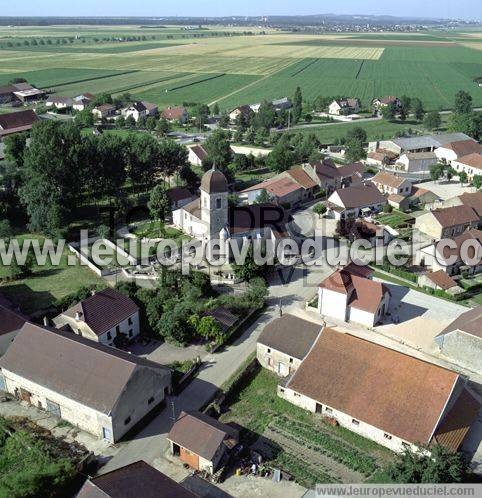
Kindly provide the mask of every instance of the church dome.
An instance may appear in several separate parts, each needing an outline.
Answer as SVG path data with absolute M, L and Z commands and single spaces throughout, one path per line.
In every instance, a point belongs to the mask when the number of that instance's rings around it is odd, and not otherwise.
M 209 194 L 214 193 L 223 193 L 228 192 L 228 184 L 227 180 L 225 176 L 222 172 L 215 169 L 211 169 L 203 175 L 201 182 L 201 189 L 205 192 Z

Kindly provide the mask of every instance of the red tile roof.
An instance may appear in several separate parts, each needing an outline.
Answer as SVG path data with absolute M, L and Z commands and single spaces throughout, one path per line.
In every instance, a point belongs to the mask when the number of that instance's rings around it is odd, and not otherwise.
M 4 135 L 20 131 L 25 131 L 30 129 L 34 123 L 38 121 L 38 118 L 34 111 L 30 110 L 22 110 L 24 111 L 12 112 L 13 113 L 0 114 L 0 135 Z
M 360 338 L 325 328 L 312 349 L 292 378 L 287 387 L 316 401 L 411 443 L 429 443 L 450 398 L 454 386 L 459 378 L 457 373 Z
M 165 109 L 162 113 L 161 117 L 167 120 L 178 120 L 184 117 L 187 112 L 185 108 L 181 106 L 177 107 L 169 107 Z
M 406 179 L 384 171 L 380 171 L 370 180 L 374 183 L 377 184 L 377 183 L 394 188 L 399 188 L 406 180 Z
M 467 140 L 463 140 L 451 142 L 444 144 L 441 148 L 447 149 L 451 150 L 456 153 L 457 157 L 462 157 L 474 153 L 480 154 L 482 151 L 482 146 L 476 141 L 472 139 Z
M 286 172 L 294 181 L 300 185 L 305 189 L 315 188 L 317 184 L 301 167 L 294 167 Z
M 430 211 L 443 228 L 445 228 L 478 222 L 479 218 L 473 209 L 469 206 L 462 205 L 460 206 L 456 206 L 438 209 Z
M 457 286 L 457 284 L 446 272 L 442 270 L 437 270 L 439 271 L 429 273 L 425 276 L 430 280 L 437 286 L 443 290 L 447 290 Z
M 463 157 L 457 159 L 457 162 L 477 169 L 481 169 L 482 171 L 482 154 L 478 153 L 471 153 L 471 154 L 463 156 Z

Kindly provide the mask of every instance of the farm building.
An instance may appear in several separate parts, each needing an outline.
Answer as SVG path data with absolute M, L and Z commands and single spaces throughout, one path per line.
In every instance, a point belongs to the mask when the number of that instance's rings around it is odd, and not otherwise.
M 172 122 L 177 121 L 183 124 L 187 122 L 189 118 L 189 114 L 185 107 L 180 106 L 172 107 L 170 106 L 163 110 L 161 114 L 161 118 L 167 120 L 165 121 Z
M 452 451 L 459 450 L 478 415 L 480 406 L 467 387 L 467 380 L 455 372 L 346 333 L 324 328 L 312 349 L 293 376 L 278 386 L 278 395 L 297 406 L 329 418 L 351 431 L 387 447 L 396 452 L 402 452 L 407 448 L 417 449 L 418 444 L 429 445 L 437 442 Z
M 82 111 L 86 109 L 88 105 L 90 105 L 95 99 L 95 95 L 87 92 L 82 94 L 75 97 L 74 96 L 73 103 L 73 109 L 77 111 Z
M 477 228 L 479 222 L 479 218 L 475 211 L 469 206 L 462 205 L 433 210 L 416 218 L 415 227 L 419 232 L 435 240 L 439 240 L 445 237 L 453 237 L 460 234 L 466 230 L 472 228 Z
M 451 293 L 463 292 L 463 289 L 460 288 L 455 280 L 452 279 L 444 270 L 439 270 L 435 272 L 430 272 L 419 276 L 417 282 L 420 287 L 428 287 L 435 290 L 440 290 Z
M 208 154 L 204 147 L 201 145 L 197 144 L 188 147 L 188 159 L 189 163 L 195 166 L 202 166 L 203 161 L 207 158 Z
M 72 108 L 74 102 L 72 98 L 69 97 L 57 96 L 54 95 L 49 97 L 48 98 L 44 104 L 48 107 L 53 107 L 57 109 L 58 110 L 64 110 Z
M 469 181 L 473 180 L 474 176 L 478 175 L 482 175 L 482 154 L 478 153 L 473 153 L 452 161 L 452 166 L 457 173 L 465 172 Z
M 92 111 L 93 116 L 98 119 L 103 119 L 114 116 L 116 112 L 116 108 L 114 105 L 110 104 L 103 104 L 98 106 L 96 106 Z
M 397 161 L 395 167 L 403 170 L 407 172 L 413 172 L 422 173 L 430 171 L 431 166 L 437 164 L 437 157 L 434 152 L 416 152 L 412 153 L 408 152 L 401 155 Z
M 285 377 L 292 374 L 300 365 L 302 361 L 306 356 L 318 337 L 323 325 L 308 321 L 291 314 L 286 314 L 281 317 L 274 320 L 265 326 L 257 341 L 257 358 L 261 366 L 275 372 L 281 377 Z
M 35 112 L 31 110 L 24 110 L 22 111 L 14 112 L 10 113 L 0 114 L 0 137 L 20 132 L 27 131 L 31 129 L 34 123 L 38 122 L 38 118 Z
M 113 443 L 117 441 L 165 398 L 171 387 L 171 373 L 169 369 L 153 362 L 95 342 L 71 333 L 62 333 L 26 323 L 17 335 L 5 354 L 0 360 L 0 389 L 9 392 L 25 402 L 42 409 L 98 437 Z
M 167 437 L 171 447 L 171 453 L 195 470 L 205 471 L 213 475 L 219 467 L 223 465 L 225 459 L 229 453 L 239 442 L 239 434 L 238 430 L 200 412 L 186 412 L 182 411 L 172 427 Z

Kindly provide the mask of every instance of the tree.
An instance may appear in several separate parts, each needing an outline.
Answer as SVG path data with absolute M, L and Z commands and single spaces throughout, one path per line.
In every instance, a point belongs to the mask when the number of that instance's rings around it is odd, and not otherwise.
M 416 120 L 419 121 L 423 120 L 425 113 L 422 101 L 418 98 L 414 98 L 413 100 L 412 98 L 412 109 Z
M 292 123 L 295 124 L 300 120 L 302 113 L 302 95 L 301 88 L 298 86 L 295 91 L 294 98 L 293 96 L 292 116 Z
M 475 113 L 472 112 L 467 114 L 452 114 L 449 118 L 449 130 L 456 132 L 464 133 L 476 139 L 478 139 L 481 133 L 482 127 L 482 119 Z
M 245 258 L 243 264 L 239 265 L 233 264 L 232 266 L 235 277 L 242 280 L 249 282 L 255 278 L 263 275 L 265 271 L 265 266 L 258 266 L 254 260 L 254 254 L 253 247 L 254 246 L 250 245 Z
M 359 127 L 355 127 L 347 132 L 345 139 L 345 147 L 346 145 L 345 157 L 351 162 L 355 162 L 360 160 L 366 158 L 366 152 L 364 148 L 364 144 L 367 140 L 367 136 L 366 132 L 363 128 Z
M 400 105 L 399 114 L 400 120 L 405 121 L 410 112 L 411 106 L 411 98 L 405 95 L 403 95 L 400 99 Z
M 457 483 L 464 482 L 468 471 L 468 465 L 464 456 L 460 453 L 453 453 L 445 447 L 440 445 L 435 445 L 429 448 L 424 447 L 417 451 L 407 448 L 403 453 L 396 456 L 393 462 L 387 465 L 385 472 L 393 482 L 406 484 L 415 483 Z
M 430 176 L 433 181 L 437 181 L 441 178 L 443 177 L 443 166 L 439 164 L 437 164 L 430 167 Z
M 382 115 L 384 119 L 390 121 L 394 119 L 397 111 L 396 104 L 392 102 L 382 107 Z
M 136 122 L 133 116 L 131 115 L 129 115 L 125 120 L 125 127 L 132 129 L 135 128 L 136 124 Z
M 255 204 L 263 204 L 271 202 L 271 198 L 267 191 L 264 188 L 258 195 L 255 200 L 254 203 Z
M 176 173 L 180 173 L 188 164 L 188 152 L 185 146 L 170 139 L 164 139 L 159 142 L 157 150 L 158 152 L 155 168 L 155 172 L 166 177 L 170 176 Z
M 447 169 L 445 174 L 448 181 L 450 182 L 453 177 L 456 173 L 454 169 L 451 167 L 447 168 Z
M 119 129 L 121 129 L 125 127 L 126 123 L 125 117 L 123 116 L 118 116 L 116 120 L 115 121 L 115 127 Z
M 221 170 L 225 169 L 231 161 L 232 153 L 229 140 L 229 134 L 225 130 L 217 129 L 210 135 L 204 143 L 204 147 L 211 161 Z
M 222 343 L 224 336 L 223 330 L 218 322 L 211 316 L 204 316 L 200 318 L 195 315 L 191 322 L 200 336 L 208 340 L 213 340 L 218 344 Z
M 280 141 L 274 146 L 272 150 L 269 154 L 266 159 L 266 165 L 270 170 L 278 172 L 286 171 L 288 169 L 294 164 L 295 160 L 294 154 L 289 147 L 284 141 Z
M 465 183 L 467 183 L 468 177 L 467 173 L 463 171 L 459 173 L 459 180 L 462 186 Z
M 269 290 L 265 280 L 261 277 L 253 277 L 249 282 L 249 286 L 244 298 L 249 307 L 254 308 L 260 308 L 264 305 L 269 294 Z
M 392 205 L 391 205 L 387 203 L 383 208 L 383 212 L 386 213 L 390 213 L 394 210 L 393 209 Z
M 162 119 L 158 121 L 156 127 L 156 131 L 162 136 L 166 135 L 170 130 L 170 126 L 168 121 L 166 119 L 162 118 Z
M 327 213 L 327 208 L 325 204 L 323 203 L 318 203 L 313 207 L 313 211 L 316 215 L 317 213 L 319 217 L 320 218 L 325 215 L 326 211 Z
M 212 108 L 211 114 L 215 116 L 219 115 L 220 113 L 219 103 L 215 102 Z
M 78 112 L 75 116 L 75 121 L 79 126 L 84 127 L 90 127 L 94 125 L 94 117 L 90 108 L 91 107 L 88 107 L 83 110 Z
M 23 158 L 26 146 L 27 137 L 27 133 L 14 133 L 16 134 L 9 135 L 4 138 L 5 152 L 5 156 L 8 161 L 12 162 L 15 166 L 19 167 L 23 165 Z
M 474 175 L 472 182 L 472 185 L 477 189 L 481 189 L 482 187 L 482 175 Z M 460 180 L 460 176 L 459 174 L 459 178 Z
M 423 122 L 424 127 L 430 130 L 434 130 L 440 127 L 442 121 L 441 120 L 440 114 L 436 111 L 432 111 L 425 115 Z
M 148 208 L 153 219 L 158 219 L 164 221 L 170 209 L 170 200 L 168 194 L 168 189 L 163 185 L 158 185 L 152 190 L 148 204 Z
M 86 168 L 86 158 L 79 128 L 72 123 L 62 124 L 52 121 L 40 121 L 33 126 L 31 134 L 31 141 L 29 147 L 25 149 L 24 158 L 24 185 L 19 189 L 20 200 L 26 207 L 29 218 L 29 230 L 43 232 L 52 234 L 63 224 L 65 213 L 75 206 L 80 194 Z
M 130 133 L 124 143 L 124 151 L 128 176 L 136 187 L 144 186 L 148 188 L 153 185 L 154 179 L 154 174 L 159 156 L 159 143 L 155 138 L 148 134 Z
M 149 116 L 146 120 L 145 126 L 147 130 L 152 132 L 153 131 L 156 129 L 157 122 L 155 118 L 153 116 Z
M 264 100 L 260 105 L 258 112 L 251 121 L 255 129 L 262 128 L 268 131 L 274 126 L 276 118 L 276 113 L 274 108 L 271 102 Z
M 454 106 L 454 113 L 459 115 L 464 114 L 470 114 L 472 111 L 472 96 L 466 92 L 461 90 L 455 95 Z

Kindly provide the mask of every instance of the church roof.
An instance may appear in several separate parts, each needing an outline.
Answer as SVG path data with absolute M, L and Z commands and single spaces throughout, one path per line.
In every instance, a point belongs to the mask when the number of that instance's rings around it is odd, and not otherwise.
M 227 180 L 225 176 L 222 172 L 217 170 L 213 168 L 204 174 L 201 181 L 201 189 L 205 192 L 209 194 L 214 193 L 223 193 L 228 191 L 228 184 Z

